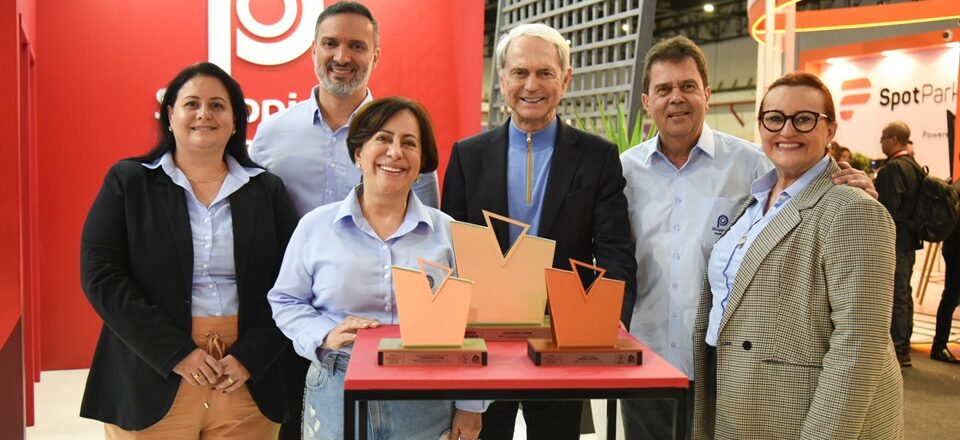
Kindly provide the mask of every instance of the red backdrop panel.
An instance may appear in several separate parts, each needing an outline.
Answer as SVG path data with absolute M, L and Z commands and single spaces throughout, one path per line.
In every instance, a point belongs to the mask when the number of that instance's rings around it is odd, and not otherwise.
M 145 152 L 156 138 L 156 92 L 185 65 L 208 59 L 207 2 L 194 0 L 170 0 L 162 2 L 115 0 L 80 2 L 70 0 L 48 0 L 37 4 L 39 189 L 40 213 L 43 369 L 87 368 L 101 322 L 84 299 L 79 283 L 79 237 L 86 214 L 108 167 L 120 158 Z M 369 86 L 376 97 L 401 94 L 421 101 L 432 115 L 441 151 L 441 177 L 452 142 L 479 131 L 482 63 L 483 2 L 479 0 L 365 0 L 380 24 L 382 54 Z M 292 62 L 276 66 L 257 66 L 232 55 L 232 72 L 261 113 L 265 100 L 286 105 L 293 93 L 298 101 L 306 98 L 316 80 L 309 51 Z M 267 25 L 283 15 L 282 3 L 278 0 L 252 0 L 250 14 L 258 21 Z M 231 40 L 244 30 L 237 19 L 236 0 L 230 0 Z M 251 125 L 252 138 L 258 120 Z

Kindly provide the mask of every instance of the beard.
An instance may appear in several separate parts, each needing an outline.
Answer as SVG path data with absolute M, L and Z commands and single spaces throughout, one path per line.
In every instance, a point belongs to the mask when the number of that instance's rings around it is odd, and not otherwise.
M 367 69 L 363 69 L 355 63 L 349 63 L 342 65 L 332 61 L 321 67 L 317 66 L 317 75 L 323 88 L 329 93 L 338 97 L 343 97 L 351 95 L 361 88 L 366 86 L 366 81 L 368 77 L 368 73 Z M 334 67 L 348 67 L 352 69 L 354 73 L 352 79 L 345 81 L 332 79 L 328 74 L 328 70 Z

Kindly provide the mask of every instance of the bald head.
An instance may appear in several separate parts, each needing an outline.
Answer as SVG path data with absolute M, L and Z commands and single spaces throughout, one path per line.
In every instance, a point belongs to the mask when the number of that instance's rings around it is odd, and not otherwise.
M 881 141 L 881 146 L 884 154 L 890 157 L 902 150 L 907 150 L 911 132 L 909 126 L 905 123 L 901 121 L 895 121 L 886 125 L 882 132 Z

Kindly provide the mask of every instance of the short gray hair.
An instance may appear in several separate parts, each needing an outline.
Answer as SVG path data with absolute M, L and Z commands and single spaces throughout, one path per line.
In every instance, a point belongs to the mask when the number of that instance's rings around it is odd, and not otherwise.
M 524 36 L 531 36 L 540 38 L 556 47 L 562 69 L 565 71 L 570 67 L 570 55 L 571 51 L 569 42 L 555 29 L 547 25 L 536 23 L 522 24 L 515 27 L 500 37 L 497 43 L 495 52 L 497 69 L 502 69 L 505 63 L 505 57 L 508 47 L 512 41 Z

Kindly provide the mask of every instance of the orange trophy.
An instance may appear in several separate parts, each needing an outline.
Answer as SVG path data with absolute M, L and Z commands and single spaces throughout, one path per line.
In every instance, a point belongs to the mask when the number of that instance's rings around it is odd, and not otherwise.
M 452 237 L 459 276 L 475 281 L 475 289 L 470 308 L 468 335 L 481 336 L 488 340 L 525 340 L 530 337 L 549 335 L 549 327 L 545 318 L 545 310 L 547 298 L 546 287 L 542 274 L 545 268 L 551 267 L 556 243 L 552 240 L 545 239 L 527 234 L 530 225 L 483 210 L 486 227 L 455 221 L 451 223 Z M 492 224 L 493 219 L 521 227 L 521 232 L 506 254 L 502 253 Z
M 625 286 L 623 281 L 604 278 L 605 269 L 570 259 L 571 271 L 549 268 L 544 270 L 551 310 L 553 340 L 541 339 L 529 339 L 527 352 L 537 365 L 640 365 L 642 350 L 631 338 L 618 338 L 620 318 Z M 589 287 L 585 287 L 581 278 L 581 269 L 596 272 L 596 277 Z
M 454 277 L 452 268 L 423 259 L 418 259 L 419 270 L 396 267 L 392 268 L 393 283 L 397 303 L 401 339 L 383 338 L 380 343 L 379 365 L 486 365 L 486 347 L 483 339 L 464 339 L 468 314 L 474 287 L 472 281 Z M 444 275 L 438 280 L 428 274 L 428 266 L 438 270 Z

